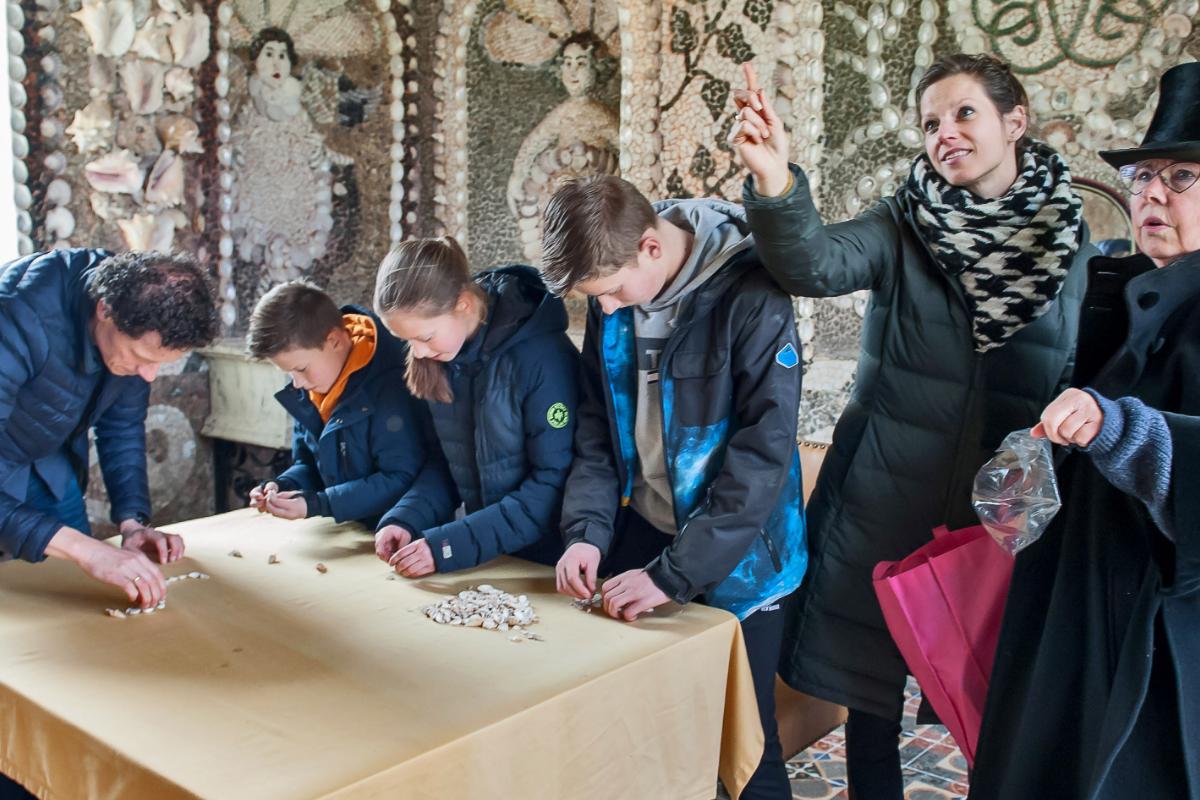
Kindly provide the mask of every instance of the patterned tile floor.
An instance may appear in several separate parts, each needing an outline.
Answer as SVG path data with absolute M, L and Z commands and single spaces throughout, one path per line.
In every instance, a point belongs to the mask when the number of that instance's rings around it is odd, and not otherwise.
M 916 726 L 915 715 L 921 696 L 910 683 L 910 695 L 906 705 L 901 738 L 901 761 L 904 775 L 906 800 L 963 800 L 967 792 L 967 766 L 965 760 L 944 727 L 938 726 Z M 844 730 L 839 728 L 790 761 L 787 766 L 795 800 L 844 800 L 848 798 L 845 763 Z

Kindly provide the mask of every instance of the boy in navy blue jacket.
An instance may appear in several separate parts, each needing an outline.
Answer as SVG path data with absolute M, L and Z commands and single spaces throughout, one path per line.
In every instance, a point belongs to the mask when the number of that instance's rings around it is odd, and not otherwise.
M 567 549 L 557 568 L 558 590 L 582 599 L 592 597 L 598 574 L 613 574 L 601 589 L 605 611 L 628 622 L 664 603 L 698 600 L 731 611 L 741 619 L 766 740 L 762 761 L 741 796 L 752 800 L 791 798 L 774 716 L 774 683 L 784 623 L 779 600 L 799 586 L 807 560 L 799 462 L 796 442 L 800 388 L 800 348 L 790 300 L 760 268 L 741 208 L 719 200 L 664 201 L 653 206 L 629 183 L 611 176 L 599 176 L 567 184 L 549 201 L 544 218 L 542 276 L 551 290 L 560 295 L 574 288 L 591 297 L 583 351 L 584 381 L 576 438 L 576 458 L 566 485 L 561 527 Z
M 327 515 L 339 522 L 353 519 L 371 527 L 405 494 L 431 455 L 434 469 L 445 470 L 440 452 L 430 453 L 427 444 L 428 414 L 404 387 L 405 349 L 369 311 L 350 306 L 339 309 L 327 294 L 305 281 L 293 281 L 273 288 L 261 298 L 253 312 L 247 335 L 247 349 L 253 357 L 267 359 L 289 374 L 290 383 L 275 395 L 294 420 L 293 465 L 272 481 L 250 491 L 250 506 L 287 520 Z

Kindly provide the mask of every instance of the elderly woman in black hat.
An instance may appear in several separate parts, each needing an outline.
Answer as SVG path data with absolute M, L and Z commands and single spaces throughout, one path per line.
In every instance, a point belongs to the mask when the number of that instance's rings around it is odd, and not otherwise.
M 1045 535 L 1018 556 L 995 663 L 970 794 L 970 799 L 1153 800 L 1200 799 L 1200 184 L 1200 62 L 1171 68 L 1163 77 L 1157 111 L 1141 147 L 1100 153 L 1118 171 L 1128 191 L 1139 254 L 1125 259 L 1094 258 L 1089 265 L 1091 281 L 1082 317 L 1075 385 L 1048 406 L 1034 432 L 1071 449 L 1058 468 L 1063 509 Z

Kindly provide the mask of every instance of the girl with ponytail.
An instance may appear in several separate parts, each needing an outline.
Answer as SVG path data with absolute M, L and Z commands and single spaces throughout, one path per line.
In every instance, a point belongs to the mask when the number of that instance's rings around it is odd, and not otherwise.
M 557 527 L 563 489 L 571 463 L 578 388 L 579 353 L 566 335 L 567 315 L 561 300 L 548 293 L 535 269 L 519 265 L 494 268 L 472 275 L 466 255 L 452 237 L 403 241 L 384 257 L 377 275 L 373 306 L 388 330 L 408 343 L 406 382 L 410 393 L 427 403 L 433 419 L 432 437 L 448 460 L 450 479 L 432 463 L 395 507 L 381 520 L 376 536 L 376 553 L 401 575 L 412 577 L 473 567 L 506 553 L 553 565 L 563 550 Z M 465 513 L 447 523 L 460 503 Z

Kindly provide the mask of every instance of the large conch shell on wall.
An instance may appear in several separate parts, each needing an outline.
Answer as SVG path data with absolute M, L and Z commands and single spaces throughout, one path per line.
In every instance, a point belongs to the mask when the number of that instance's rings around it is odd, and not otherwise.
M 165 15 L 158 15 L 147 20 L 135 36 L 132 46 L 132 51 L 139 56 L 168 64 L 172 63 L 173 57 L 168 37 L 170 29 L 170 18 Z M 167 21 L 163 22 L 164 17 Z
M 176 64 L 189 68 L 198 67 L 209 55 L 210 21 L 206 14 L 197 9 L 190 14 L 181 16 L 172 26 L 169 37 Z
M 165 80 L 166 90 L 177 99 L 185 99 L 194 92 L 194 80 L 191 71 L 182 67 L 173 67 L 166 73 Z
M 199 140 L 199 129 L 196 122 L 183 115 L 172 115 L 158 119 L 157 128 L 158 134 L 164 146 L 180 153 L 204 153 L 203 147 Z
M 180 204 L 183 200 L 184 184 L 184 162 L 181 156 L 171 149 L 165 149 L 154 164 L 147 181 L 145 200 L 149 203 L 172 206 Z
M 114 124 L 111 107 L 106 97 L 98 97 L 76 112 L 72 123 L 66 130 L 73 140 L 80 153 L 87 153 L 104 148 L 109 144 L 114 132 Z
M 144 174 L 137 161 L 128 150 L 120 150 L 101 157 L 85 165 L 84 170 L 85 176 L 90 185 L 99 192 L 134 194 L 141 190 Z
M 153 114 L 161 108 L 163 103 L 163 82 L 165 69 L 163 65 L 140 59 L 136 59 L 122 65 L 120 72 L 124 92 L 129 102 L 131 110 L 136 114 Z
M 154 251 L 164 253 L 170 252 L 173 246 L 175 229 L 179 223 L 179 214 L 169 212 L 155 216 L 147 213 L 136 213 L 132 218 L 118 220 L 117 224 L 128 248 L 135 251 Z
M 95 54 L 115 58 L 122 56 L 131 48 L 136 32 L 133 4 L 130 0 L 84 0 L 81 10 L 70 15 L 82 24 L 92 44 L 92 49 Z

